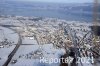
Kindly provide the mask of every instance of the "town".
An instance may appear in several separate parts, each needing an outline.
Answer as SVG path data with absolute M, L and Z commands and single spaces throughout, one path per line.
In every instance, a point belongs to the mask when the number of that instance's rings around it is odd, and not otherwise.
M 0 58 L 0 66 L 42 66 L 40 65 L 45 66 L 63 66 L 63 63 L 52 63 L 53 64 L 45 63 L 39 63 L 40 57 L 51 58 L 58 58 L 58 59 L 62 57 L 65 58 L 70 56 L 71 57 L 75 59 L 76 57 L 80 57 L 80 58 L 84 57 L 88 57 L 93 59 L 93 61 L 91 61 L 88 63 L 82 63 L 82 61 L 79 61 L 81 62 L 77 64 L 80 66 L 82 65 L 85 66 L 95 66 L 95 65 L 99 66 L 100 58 L 100 36 L 95 36 L 92 29 L 91 30 L 92 23 L 83 22 L 75 21 L 68 21 L 60 19 L 55 18 L 51 18 L 33 17 L 13 16 L 0 16 L 0 53 L 1 51 Z M 72 61 L 71 66 L 76 65 L 75 61 Z M 67 64 L 69 66 L 71 65 L 69 65 Z M 65 64 L 67 63 L 64 63 Z

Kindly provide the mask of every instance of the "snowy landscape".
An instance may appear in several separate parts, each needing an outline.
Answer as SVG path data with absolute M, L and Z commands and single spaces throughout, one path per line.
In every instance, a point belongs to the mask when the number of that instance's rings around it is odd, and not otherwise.
M 3 27 L 0 26 L 0 53 L 1 51 L 0 56 L 0 66 L 2 66 L 7 59 L 9 54 L 10 54 L 15 47 L 15 43 L 16 45 L 18 41 L 18 34 L 14 31 L 10 29 Z
M 50 18 L 32 17 L 14 16 L 3 16 L 1 17 L 0 18 L 0 53 L 1 51 L 0 58 L 0 66 L 36 66 L 60 66 L 61 64 L 61 62 L 51 63 L 51 61 L 44 62 L 40 62 L 41 58 L 45 58 L 49 59 L 53 58 L 54 59 L 59 59 L 65 55 L 65 53 L 67 57 L 72 57 L 73 59 L 73 56 L 70 56 L 70 52 L 76 48 L 79 50 L 75 51 L 73 52 L 78 52 L 77 57 L 87 57 L 91 58 L 93 57 L 98 57 L 97 54 L 94 53 L 90 50 L 96 46 L 93 43 L 94 40 L 92 39 L 93 37 L 92 31 L 90 27 L 91 25 L 92 27 L 92 23 L 83 22 L 75 21 L 68 21 L 55 18 Z M 96 63 L 98 65 L 96 66 L 100 66 L 99 65 L 95 59 L 95 58 L 91 61 L 90 59 L 89 62 L 90 63 L 82 63 L 83 66 L 95 66 Z M 79 65 L 77 66 L 81 66 L 81 62 L 77 64 Z M 100 41 L 98 37 L 98 39 L 98 44 Z M 98 51 L 98 54 L 100 54 L 100 51 Z M 93 62 L 96 61 L 95 63 Z

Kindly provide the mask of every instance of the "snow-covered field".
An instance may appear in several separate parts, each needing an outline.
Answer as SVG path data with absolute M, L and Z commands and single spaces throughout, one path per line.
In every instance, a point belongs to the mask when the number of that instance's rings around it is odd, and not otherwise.
M 21 40 L 23 40 L 22 43 L 23 44 L 37 44 L 37 41 L 33 39 L 35 38 L 33 37 L 25 37 Z
M 5 38 L 8 39 L 9 42 L 14 42 L 12 44 L 9 45 L 7 45 L 6 46 L 4 45 L 5 46 L 0 48 L 0 66 L 2 66 L 4 64 L 7 59 L 8 56 L 12 51 L 15 48 L 15 45 L 13 45 L 13 44 L 17 44 L 18 41 L 18 34 L 13 31 L 11 29 L 5 28 L 0 26 L 0 42 L 2 42 Z M 4 33 L 3 35 L 2 33 Z M 0 43 L 1 44 L 1 43 Z M 2 45 L 1 45 L 2 46 Z
M 0 59 L 1 57 L 0 62 L 0 66 L 2 66 L 6 61 L 8 57 L 8 56 L 12 51 L 15 47 L 14 45 L 8 48 L 0 48 Z
M 54 48 L 52 44 L 46 44 L 44 45 L 25 45 L 27 46 L 23 45 L 25 46 L 20 46 L 19 50 L 17 52 L 8 66 L 59 66 L 60 63 L 52 63 L 50 64 L 49 62 L 47 63 L 40 62 L 40 57 L 43 58 L 48 58 L 46 59 L 54 58 L 58 58 L 65 53 L 64 49 L 58 49 Z M 19 61 L 14 64 L 12 64 L 13 59 L 14 60 L 15 60 Z
M 14 41 L 15 45 L 18 41 L 18 34 L 14 31 L 10 29 L 2 27 L 0 27 L 0 41 L 1 41 L 5 38 L 6 38 L 10 41 Z M 4 32 L 4 36 L 3 34 Z
M 17 18 L 19 17 L 7 17 L 9 18 L 1 18 L 0 20 L 1 20 L 0 24 L 7 25 L 18 26 L 16 27 L 12 27 L 10 28 L 14 29 L 20 33 L 22 41 L 22 43 L 19 48 L 18 50 L 13 57 L 8 66 L 59 66 L 60 63 L 51 63 L 51 61 L 49 61 L 46 63 L 40 62 L 41 58 L 50 59 L 58 59 L 63 55 L 65 54 L 65 47 L 62 46 L 67 46 L 64 44 L 70 44 L 70 42 L 68 43 L 67 39 L 68 41 L 69 39 L 72 43 L 71 37 L 77 39 L 77 41 L 81 41 L 84 36 L 89 32 L 91 32 L 91 30 L 89 26 L 93 25 L 89 23 L 84 23 L 73 21 L 69 21 L 57 19 L 49 18 L 45 18 L 41 20 L 38 20 L 38 22 L 33 20 L 32 19 L 31 21 L 29 16 L 27 19 L 24 17 L 19 18 L 22 20 L 18 20 Z M 16 44 L 18 40 L 18 34 L 11 30 L 7 28 L 1 27 L 0 28 L 1 29 L 0 31 L 4 30 L 4 35 L 6 36 L 3 36 L 3 33 L 0 32 L 0 41 L 2 41 L 4 37 L 8 38 L 8 40 L 14 42 L 14 44 Z M 8 54 L 14 49 L 15 45 L 12 44 L 9 48 L 9 46 L 4 48 L 0 48 L 0 52 L 4 52 L 0 55 L 0 64 L 3 64 L 7 58 Z M 88 64 L 83 64 L 83 66 L 94 66 L 90 63 Z M 86 38 L 91 39 L 93 38 L 89 38 L 90 34 L 88 34 Z M 88 40 L 87 42 L 84 38 L 84 42 L 85 40 L 88 44 Z M 69 36 L 71 35 L 72 32 L 73 36 Z M 34 19 L 36 18 L 32 17 L 30 18 L 34 18 Z M 60 46 L 62 47 L 58 47 L 58 45 Z M 22 19 L 25 18 L 25 20 Z M 81 66 L 80 63 L 79 66 Z

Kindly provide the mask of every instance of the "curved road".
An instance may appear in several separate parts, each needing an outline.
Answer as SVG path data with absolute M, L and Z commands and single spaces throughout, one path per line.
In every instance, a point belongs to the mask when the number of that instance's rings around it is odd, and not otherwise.
M 8 65 L 15 54 L 22 43 L 22 41 L 20 33 L 17 32 L 19 36 L 18 43 L 17 42 L 16 46 L 12 52 L 8 55 L 8 59 L 7 60 L 3 65 L 4 66 L 8 66 Z M 17 31 L 10 28 L 12 30 L 16 32 Z

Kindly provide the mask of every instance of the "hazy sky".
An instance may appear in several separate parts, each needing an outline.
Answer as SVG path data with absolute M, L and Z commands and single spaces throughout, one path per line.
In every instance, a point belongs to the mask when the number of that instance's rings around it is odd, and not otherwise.
M 92 2 L 94 0 L 15 0 L 17 1 L 33 1 L 46 2 L 54 2 L 67 3 L 73 3 L 71 2 L 78 3 L 83 3 L 88 2 Z M 13 0 L 13 1 L 14 1 L 14 0 Z

